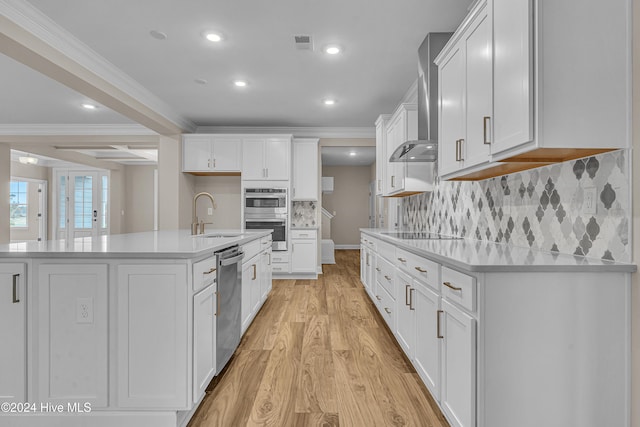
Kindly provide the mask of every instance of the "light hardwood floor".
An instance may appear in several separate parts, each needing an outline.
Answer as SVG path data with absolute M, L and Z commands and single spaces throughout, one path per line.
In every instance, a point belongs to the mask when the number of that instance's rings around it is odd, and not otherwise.
M 274 280 L 272 292 L 245 335 L 229 366 L 206 397 L 188 427 L 223 426 L 269 426 L 278 427 L 335 426 L 350 427 L 393 426 L 448 427 L 447 423 L 371 302 L 359 279 L 359 250 L 349 251 L 336 251 L 336 265 L 323 265 L 324 274 L 317 280 Z

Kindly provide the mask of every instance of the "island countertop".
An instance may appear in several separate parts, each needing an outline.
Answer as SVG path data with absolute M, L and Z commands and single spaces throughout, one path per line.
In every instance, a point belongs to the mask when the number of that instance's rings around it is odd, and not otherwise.
M 39 242 L 27 242 L 13 243 L 0 245 L 0 258 L 155 258 L 177 258 L 186 259 L 196 257 L 235 245 L 240 245 L 269 235 L 271 231 L 212 230 L 202 235 L 192 236 L 189 230 L 165 230 L 158 231 L 109 235 L 96 238 L 84 237 L 71 240 L 54 240 Z
M 595 258 L 542 251 L 499 243 L 459 238 L 449 239 L 406 239 L 394 236 L 397 231 L 381 229 L 374 229 L 362 228 L 361 232 L 417 255 L 426 257 L 442 263 L 473 272 L 523 272 L 527 271 L 548 272 L 615 272 L 634 273 L 637 269 L 635 264 L 617 262 Z

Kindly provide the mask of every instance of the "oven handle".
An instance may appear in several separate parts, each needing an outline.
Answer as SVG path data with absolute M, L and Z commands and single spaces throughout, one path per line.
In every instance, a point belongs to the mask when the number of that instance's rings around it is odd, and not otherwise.
M 250 219 L 245 219 L 245 222 L 249 223 L 254 222 L 281 222 L 283 223 L 287 220 L 283 219 L 259 219 L 254 218 Z
M 245 254 L 243 253 L 238 254 L 240 255 L 230 258 L 228 258 L 220 260 L 220 265 L 223 266 L 227 266 L 232 265 L 237 263 L 243 259 Z

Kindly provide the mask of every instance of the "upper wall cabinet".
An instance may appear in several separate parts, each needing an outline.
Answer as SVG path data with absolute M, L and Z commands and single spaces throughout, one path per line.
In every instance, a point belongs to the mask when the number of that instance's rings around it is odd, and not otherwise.
M 233 174 L 239 174 L 241 169 L 241 138 L 232 136 L 204 135 L 191 134 L 183 136 L 183 172 L 189 172 L 198 175 Z
M 297 201 L 318 201 L 318 189 L 319 185 L 318 174 L 318 139 L 293 139 L 293 170 L 292 193 L 292 200 Z
M 251 137 L 243 138 L 242 143 L 243 148 L 242 163 L 242 180 L 277 180 L 288 181 L 290 178 L 291 140 L 291 136 L 283 137 Z
M 375 122 L 376 130 L 376 195 L 383 195 L 384 193 L 385 176 L 386 170 L 386 165 L 388 158 L 386 158 L 386 127 L 388 124 L 391 115 L 387 114 L 381 114 Z
M 440 120 L 444 127 L 455 121 L 447 115 L 462 116 L 457 134 L 451 128 L 448 140 L 441 139 L 442 150 L 447 150 L 441 158 L 441 176 L 446 179 L 483 179 L 556 162 L 574 159 L 630 146 L 631 70 L 631 0 L 611 0 L 604 4 L 595 0 L 559 2 L 532 0 L 488 0 L 477 3 L 437 59 L 440 80 L 447 80 L 447 65 L 456 49 L 466 50 L 465 78 L 460 80 L 463 100 L 476 95 L 489 97 L 488 104 L 493 106 L 491 114 L 482 119 L 480 131 L 469 128 L 471 122 L 477 129 L 480 110 L 475 110 L 470 102 L 459 104 L 457 112 L 441 92 Z M 484 14 L 492 39 L 487 54 L 491 56 L 493 89 L 486 95 L 473 88 L 473 80 L 485 75 L 485 61 L 469 61 L 472 44 L 467 36 Z M 472 162 L 472 136 L 487 143 L 490 152 L 485 157 L 479 152 Z M 455 161 L 447 160 L 448 152 L 453 152 Z

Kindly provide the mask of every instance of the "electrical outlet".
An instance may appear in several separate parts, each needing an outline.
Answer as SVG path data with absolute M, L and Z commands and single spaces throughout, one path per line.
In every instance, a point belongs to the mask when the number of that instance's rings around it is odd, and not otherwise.
M 595 215 L 597 212 L 596 203 L 597 205 L 597 191 L 595 187 L 591 187 L 589 188 L 584 188 L 584 193 L 583 212 L 588 215 Z
M 214 214 L 213 213 L 213 208 L 208 208 L 207 214 L 210 215 Z
M 77 323 L 93 323 L 93 319 L 94 315 L 93 310 L 93 298 L 76 298 L 76 319 Z

